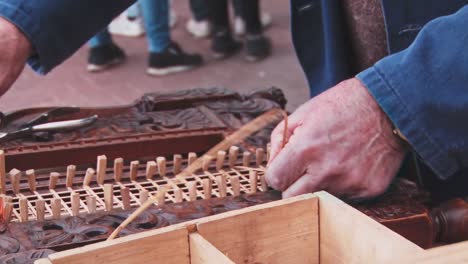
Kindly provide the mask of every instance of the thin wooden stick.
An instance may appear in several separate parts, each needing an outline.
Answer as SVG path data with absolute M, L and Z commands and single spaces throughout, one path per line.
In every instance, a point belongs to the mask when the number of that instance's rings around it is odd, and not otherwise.
M 124 161 L 123 158 L 118 158 L 114 159 L 114 179 L 116 182 L 120 182 L 122 177 Z
M 263 164 L 265 152 L 263 148 L 257 148 L 256 151 L 256 164 L 257 166 L 261 166 Z
M 224 165 L 224 161 L 226 156 L 226 151 L 221 150 L 219 151 L 218 151 L 217 155 L 216 166 L 216 170 L 218 171 L 222 169 Z
M 130 197 L 130 191 L 127 187 L 123 186 L 122 185 L 120 192 L 121 192 L 121 196 L 123 208 L 125 210 L 129 210 L 131 208 Z
M 149 192 L 146 190 L 141 190 L 139 193 L 139 199 L 141 204 L 143 204 L 147 201 L 149 196 Z
M 136 210 L 126 219 L 115 229 L 107 239 L 108 241 L 113 239 L 126 227 L 142 213 L 149 207 L 154 203 L 161 199 L 161 195 L 165 196 L 165 187 L 163 187 L 158 193 L 157 195 L 151 197 L 143 204 Z
M 136 181 L 137 179 L 138 173 L 139 161 L 137 160 L 130 162 L 130 178 L 132 181 Z
M 71 197 L 70 195 L 71 202 L 72 216 L 77 216 L 79 215 L 80 207 L 80 194 L 75 192 L 71 192 Z
M 4 211 L 3 218 L 5 222 L 5 223 L 9 223 L 11 220 L 12 213 L 13 209 L 13 204 L 10 202 L 6 202 L 4 207 Z
M 66 187 L 68 188 L 73 188 L 74 178 L 76 174 L 76 166 L 74 165 L 69 165 L 67 166 L 66 175 Z
M 188 157 L 188 166 L 192 165 L 196 160 L 197 158 L 197 154 L 194 152 L 189 152 Z
M 29 217 L 28 207 L 27 200 L 28 199 L 24 198 L 25 197 L 19 199 L 20 218 L 20 221 L 23 222 L 27 222 Z
M 203 171 L 208 171 L 210 164 L 213 158 L 214 157 L 212 157 L 208 155 L 205 155 L 201 158 L 203 159 L 202 168 Z
M 62 209 L 61 199 L 57 198 L 53 198 L 51 201 L 52 215 L 54 219 L 59 219 L 61 215 L 61 207 Z
M 262 192 L 264 192 L 268 191 L 268 185 L 266 181 L 265 175 L 261 175 L 260 177 Z
M 36 209 L 36 217 L 37 221 L 42 222 L 45 220 L 45 200 L 43 199 L 39 199 L 35 201 Z
M 216 177 L 216 179 L 218 187 L 218 191 L 221 198 L 226 197 L 227 193 L 226 186 L 226 177 L 224 175 L 220 175 Z
M 156 162 L 157 162 L 159 175 L 162 177 L 166 176 L 166 161 L 165 157 L 157 157 Z
M 101 155 L 97 157 L 96 173 L 97 177 L 97 181 L 100 185 L 104 184 L 105 177 L 106 173 L 107 165 L 107 158 L 105 155 Z
M 29 187 L 31 192 L 35 192 L 36 190 L 36 177 L 34 169 L 30 169 L 25 172 L 27 177 Z
M 189 192 L 189 200 L 191 201 L 195 201 L 197 198 L 197 185 L 196 181 L 190 181 L 192 182 L 188 182 L 187 185 Z
M 86 205 L 90 214 L 92 214 L 96 212 L 96 197 L 95 197 L 91 195 L 87 195 L 89 196 L 86 196 Z
M 183 200 L 182 190 L 180 188 L 176 188 L 175 190 L 174 188 L 174 192 L 175 202 L 178 203 L 182 202 Z
M 86 188 L 84 187 L 89 186 L 95 173 L 95 170 L 91 168 L 88 168 L 86 171 L 85 176 L 83 182 L 83 188 Z
M 209 178 L 205 178 L 207 179 L 203 179 L 203 185 L 204 199 L 211 199 L 212 193 L 212 186 L 211 179 Z
M 156 201 L 159 207 L 160 206 L 161 206 L 165 204 L 165 197 L 167 189 L 166 187 L 160 187 L 162 188 L 158 190 L 158 192 L 156 196 Z
M 229 158 L 228 163 L 231 168 L 234 167 L 237 161 L 239 149 L 237 146 L 231 146 L 229 150 Z
M 104 184 L 104 193 L 105 211 L 108 211 L 106 212 L 112 211 L 113 207 L 113 184 Z
M 231 186 L 234 198 L 240 195 L 240 181 L 239 176 L 231 176 L 230 179 Z
M 249 177 L 250 189 L 250 193 L 256 193 L 257 191 L 257 172 L 252 170 L 250 171 L 249 172 Z
M 152 179 L 155 174 L 157 170 L 157 165 L 155 161 L 148 161 L 146 165 L 146 178 L 148 179 Z
M 57 172 L 52 172 L 50 173 L 49 184 L 49 188 L 50 190 L 54 190 L 56 187 L 60 174 Z
M 10 178 L 10 182 L 14 193 L 17 195 L 20 193 L 20 183 L 21 171 L 17 170 L 19 169 L 14 168 L 9 172 Z
M 244 151 L 243 154 L 243 158 L 242 162 L 243 166 L 248 167 L 250 166 L 251 158 L 251 153 L 248 151 Z
M 174 175 L 180 173 L 182 164 L 182 156 L 179 154 L 175 154 L 173 157 L 173 171 Z

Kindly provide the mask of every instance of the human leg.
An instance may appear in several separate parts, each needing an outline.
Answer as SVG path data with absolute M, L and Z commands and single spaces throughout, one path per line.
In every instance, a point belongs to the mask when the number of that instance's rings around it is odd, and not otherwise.
M 246 57 L 247 61 L 254 62 L 262 59 L 270 55 L 271 51 L 271 44 L 269 39 L 263 35 L 263 31 L 262 26 L 260 19 L 260 11 L 259 0 L 236 0 L 240 1 L 240 5 L 242 17 L 245 22 L 246 26 L 246 35 L 245 39 L 246 53 Z
M 207 5 L 206 0 L 190 0 L 189 3 L 190 9 L 195 20 L 199 22 L 199 21 L 208 20 L 209 18 L 209 10 Z
M 233 0 L 233 4 L 235 17 L 234 22 L 234 31 L 236 35 L 244 35 L 246 32 L 246 22 L 244 18 L 242 5 L 244 0 Z M 270 14 L 266 12 L 261 12 L 261 9 L 258 7 L 257 10 L 247 10 L 247 12 L 257 13 L 259 25 L 263 28 L 270 26 L 272 22 L 272 18 Z M 259 6 L 259 2 L 258 4 L 254 3 L 256 6 Z
M 88 46 L 89 44 L 90 48 L 95 48 L 100 46 L 112 44 L 113 42 L 112 38 L 110 34 L 106 28 L 99 32 L 88 41 Z
M 113 43 L 112 37 L 106 28 L 97 34 L 87 42 L 90 47 L 88 57 L 88 61 L 87 70 L 90 72 L 96 72 L 101 71 L 115 65 L 119 64 L 123 62 L 125 58 L 125 54 L 117 45 Z
M 193 17 L 187 22 L 186 27 L 187 31 L 197 38 L 207 37 L 211 35 L 211 24 L 209 20 L 209 9 L 206 0 L 190 0 L 189 3 L 190 7 Z
M 141 7 L 147 34 L 148 48 L 150 54 L 149 57 L 149 66 L 146 72 L 151 75 L 166 75 L 187 70 L 202 64 L 202 57 L 196 54 L 186 54 L 179 46 L 179 45 L 171 40 L 169 25 L 169 0 L 139 0 Z
M 231 32 L 229 21 L 228 4 L 227 0 L 206 0 L 209 7 L 210 13 L 210 17 L 213 28 L 213 32 L 212 47 L 213 55 L 215 59 L 222 59 L 230 56 L 234 54 L 239 51 L 242 45 L 238 42 L 233 39 Z
M 162 52 L 170 43 L 169 11 L 169 0 L 137 0 L 141 7 L 141 11 L 144 19 L 144 23 L 146 30 L 147 34 L 148 50 L 151 52 Z

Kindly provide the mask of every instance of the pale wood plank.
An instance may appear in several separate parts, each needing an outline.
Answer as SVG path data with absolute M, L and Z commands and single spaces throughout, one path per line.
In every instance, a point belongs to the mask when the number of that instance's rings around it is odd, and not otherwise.
M 320 219 L 320 264 L 361 263 L 383 263 L 394 260 L 399 256 L 422 253 L 423 249 L 382 225 L 373 220 L 362 213 L 333 196 L 325 192 L 319 192 L 315 194 L 319 197 Z
M 49 261 L 51 260 L 45 259 L 39 259 L 35 261 L 34 264 L 51 264 L 53 263 Z
M 190 256 L 191 264 L 233 264 L 235 263 L 210 243 L 198 233 L 192 233 L 189 235 L 190 247 Z
M 176 225 L 160 229 L 146 232 L 82 247 L 52 254 L 48 257 L 52 264 L 79 264 L 83 263 L 92 264 L 102 263 L 113 264 L 130 264 L 153 263 L 182 264 L 186 264 L 190 263 L 189 254 L 188 232 L 183 225 Z
M 236 263 L 319 263 L 319 255 L 318 198 L 310 195 L 306 195 L 285 200 L 252 207 L 228 213 L 215 216 L 200 222 L 197 226 L 198 232 L 213 245 Z
M 413 255 L 409 255 L 404 257 L 400 260 L 394 260 L 387 263 L 390 264 L 396 263 L 409 264 L 435 264 L 464 263 L 468 263 L 468 241 L 439 247 L 427 250 L 422 255 L 415 257 Z

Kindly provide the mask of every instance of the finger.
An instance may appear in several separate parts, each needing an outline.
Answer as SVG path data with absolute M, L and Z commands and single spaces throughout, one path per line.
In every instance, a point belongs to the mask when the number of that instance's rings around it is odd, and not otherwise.
M 304 158 L 301 154 L 301 150 L 292 142 L 286 145 L 284 149 L 280 151 L 276 158 L 267 166 L 266 175 L 266 180 L 269 185 L 270 186 L 277 190 L 283 191 L 284 190 L 297 180 L 300 176 L 304 174 L 305 168 Z
M 270 148 L 270 157 L 268 161 L 268 164 L 276 157 L 278 153 L 281 149 L 283 144 L 284 130 L 285 129 L 284 124 L 284 120 L 278 124 L 272 132 L 270 140 L 271 147 Z
M 271 143 L 269 163 L 276 157 L 283 147 L 283 142 L 288 140 L 294 132 L 297 127 L 301 126 L 303 121 L 305 112 L 307 108 L 304 103 L 292 114 L 288 116 L 287 121 L 287 127 L 285 127 L 285 120 L 279 123 L 272 132 L 270 141 Z M 285 129 L 287 130 L 285 134 Z
M 305 174 L 300 177 L 291 185 L 285 190 L 283 191 L 282 196 L 283 198 L 287 198 L 303 194 L 315 192 L 321 190 L 320 185 L 321 187 L 321 182 L 318 178 L 314 178 L 313 176 Z

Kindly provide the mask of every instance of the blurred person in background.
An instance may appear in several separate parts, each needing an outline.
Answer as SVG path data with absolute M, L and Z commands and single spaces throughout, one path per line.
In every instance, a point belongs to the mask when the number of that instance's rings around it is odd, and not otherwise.
M 209 8 L 209 13 L 212 35 L 212 42 L 211 47 L 214 59 L 222 59 L 230 56 L 241 50 L 242 44 L 234 39 L 232 33 L 229 19 L 228 0 L 205 0 Z M 240 14 L 245 22 L 245 57 L 247 61 L 253 62 L 261 60 L 270 55 L 271 51 L 271 44 L 269 39 L 264 36 L 262 25 L 260 18 L 260 11 L 259 0 L 241 0 L 239 3 Z
M 147 35 L 148 47 L 149 55 L 147 73 L 150 75 L 160 76 L 185 71 L 202 64 L 203 60 L 201 56 L 197 54 L 190 54 L 186 53 L 180 48 L 178 44 L 171 40 L 169 24 L 169 0 L 138 0 L 140 6 Z M 87 69 L 90 72 L 99 72 L 121 63 L 125 60 L 125 54 L 121 48 L 115 44 L 107 28 L 106 28 L 89 40 L 88 44 L 90 47 Z
M 187 21 L 186 26 L 187 31 L 197 38 L 203 38 L 211 36 L 211 23 L 209 15 L 209 8 L 207 4 L 206 0 L 189 0 L 190 7 L 193 17 Z M 241 7 L 243 0 L 232 0 L 235 18 L 234 19 L 234 33 L 240 36 L 244 35 L 246 31 L 245 21 L 241 13 Z M 269 13 L 265 12 L 260 12 L 260 20 L 263 28 L 265 29 L 269 27 L 272 23 L 272 17 Z
M 142 37 L 145 33 L 145 29 L 143 24 L 143 20 L 138 2 L 136 2 L 131 6 L 124 12 L 116 18 L 109 24 L 108 29 L 111 34 L 116 35 L 128 37 Z M 170 28 L 174 28 L 177 22 L 177 16 L 174 10 L 171 7 L 170 12 L 170 17 L 169 21 Z

